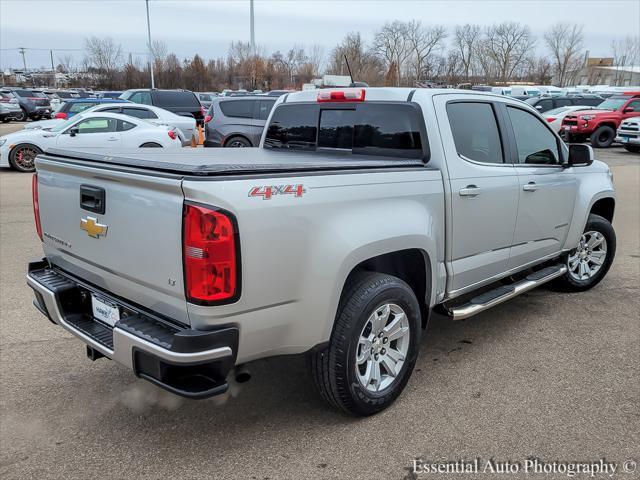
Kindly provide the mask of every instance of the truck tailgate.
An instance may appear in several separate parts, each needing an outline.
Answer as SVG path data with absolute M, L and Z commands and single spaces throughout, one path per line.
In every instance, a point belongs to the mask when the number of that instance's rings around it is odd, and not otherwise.
M 183 194 L 179 177 L 123 172 L 70 163 L 57 162 L 53 159 L 40 157 L 37 162 L 39 204 L 45 254 L 54 265 L 110 293 L 182 323 L 189 324 L 184 291 L 182 255 L 182 226 Z M 94 200 L 99 199 L 104 194 L 104 214 Z

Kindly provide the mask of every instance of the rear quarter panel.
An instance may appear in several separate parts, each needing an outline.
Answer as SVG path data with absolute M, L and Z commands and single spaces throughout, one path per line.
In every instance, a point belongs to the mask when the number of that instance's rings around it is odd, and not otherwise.
M 217 324 L 236 323 L 241 327 L 238 362 L 279 354 L 299 353 L 329 339 L 344 282 L 351 270 L 362 261 L 381 254 L 403 249 L 416 248 L 423 250 L 429 258 L 434 278 L 444 255 L 444 199 L 441 173 L 435 169 L 422 169 L 371 171 L 353 174 L 328 174 L 288 177 L 227 180 L 185 180 L 182 185 L 186 199 L 226 209 L 236 215 L 240 236 L 242 290 L 240 300 L 234 304 L 212 307 L 187 305 L 192 327 L 205 329 Z M 273 185 L 294 185 L 303 184 L 304 192 L 300 198 L 292 194 L 273 195 L 269 200 L 248 195 L 252 188 Z

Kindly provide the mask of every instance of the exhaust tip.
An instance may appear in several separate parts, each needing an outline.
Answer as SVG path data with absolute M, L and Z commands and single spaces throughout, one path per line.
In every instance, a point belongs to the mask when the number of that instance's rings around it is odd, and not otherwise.
M 244 383 L 248 382 L 251 378 L 251 374 L 247 367 L 243 365 L 239 366 L 235 369 L 235 379 L 237 383 Z

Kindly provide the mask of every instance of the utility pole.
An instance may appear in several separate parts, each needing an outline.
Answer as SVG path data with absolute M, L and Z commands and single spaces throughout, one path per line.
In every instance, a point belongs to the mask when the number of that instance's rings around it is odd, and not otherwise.
M 255 56 L 255 41 L 254 18 L 254 0 L 250 0 L 250 44 L 251 54 Z
M 20 54 L 22 55 L 24 71 L 26 73 L 27 68 L 26 65 L 25 53 L 26 49 L 24 47 L 20 47 L 19 50 Z
M 148 37 L 149 61 L 151 80 L 151 88 L 153 89 L 155 88 L 154 77 L 154 72 L 153 65 L 154 61 L 152 53 L 151 34 L 150 28 L 149 5 L 149 0 L 146 0 L 146 13 L 147 17 Z
M 57 88 L 56 72 L 54 64 L 53 55 L 53 50 L 50 50 L 51 65 L 53 77 L 54 88 Z

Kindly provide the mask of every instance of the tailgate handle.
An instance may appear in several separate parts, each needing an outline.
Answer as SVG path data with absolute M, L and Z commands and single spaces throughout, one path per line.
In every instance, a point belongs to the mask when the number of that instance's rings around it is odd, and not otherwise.
M 104 214 L 106 205 L 106 197 L 104 188 L 87 185 L 80 185 L 80 207 L 85 210 L 100 214 Z

